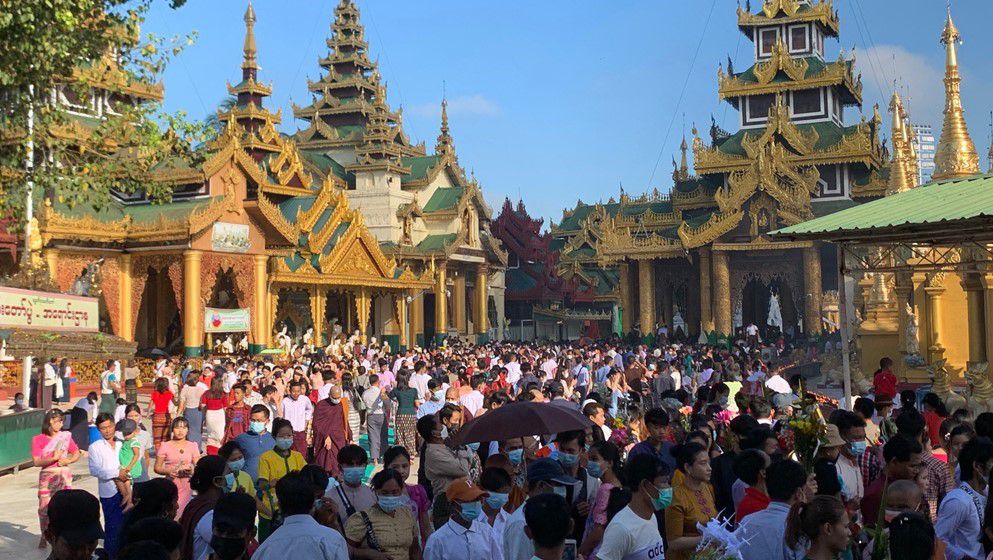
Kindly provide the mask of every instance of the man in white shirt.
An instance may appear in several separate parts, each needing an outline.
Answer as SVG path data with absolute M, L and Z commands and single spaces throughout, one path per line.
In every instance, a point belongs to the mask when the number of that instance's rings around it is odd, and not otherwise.
M 97 416 L 95 424 L 101 435 L 101 439 L 90 445 L 88 460 L 89 472 L 98 482 L 98 493 L 103 511 L 105 536 L 104 547 L 110 557 L 116 556 L 119 545 L 119 535 L 123 519 L 122 498 L 114 481 L 121 478 L 121 470 L 119 458 L 120 444 L 115 438 L 115 425 L 112 414 L 102 413 Z
M 310 515 L 314 505 L 314 496 L 312 484 L 307 476 L 297 472 L 292 472 L 279 480 L 276 485 L 276 496 L 285 517 L 282 525 L 271 534 L 253 554 L 252 560 L 282 560 L 288 558 L 295 558 L 313 560 L 348 560 L 348 546 L 344 538 L 337 531 L 321 525 Z
M 294 381 L 290 383 L 290 395 L 284 398 L 282 404 L 282 417 L 289 421 L 293 427 L 294 435 L 293 449 L 305 456 L 307 455 L 307 436 L 313 416 L 313 405 L 309 398 L 302 396 L 303 388 L 302 382 Z
M 503 560 L 494 532 L 483 516 L 482 499 L 488 496 L 487 492 L 462 477 L 451 482 L 446 491 L 446 496 L 450 504 L 451 514 L 450 520 L 430 535 L 426 542 L 422 560 Z
M 865 421 L 853 412 L 849 411 L 839 410 L 832 415 L 832 423 L 836 425 L 840 436 L 845 441 L 845 445 L 841 446 L 841 452 L 836 459 L 836 469 L 842 484 L 842 498 L 847 505 L 860 503 L 864 495 L 865 485 L 858 459 L 865 451 L 867 444 L 865 438 Z
M 418 394 L 418 399 L 423 402 L 428 400 L 432 397 L 429 393 L 428 384 L 431 378 L 427 373 L 427 368 L 425 362 L 418 360 L 414 366 L 414 373 L 410 376 L 409 385 L 417 390 Z
M 509 354 L 509 361 L 504 366 L 507 370 L 507 383 L 513 386 L 517 384 L 521 377 L 521 371 L 519 362 L 516 354 Z
M 616 514 L 605 529 L 599 550 L 596 555 L 597 560 L 619 560 L 638 558 L 664 559 L 664 545 L 655 516 L 656 511 L 666 508 L 671 503 L 672 491 L 669 485 L 670 477 L 669 468 L 653 455 L 643 454 L 631 459 L 625 470 L 630 473 L 629 485 L 634 491 L 629 505 Z
M 484 397 L 478 389 L 483 385 L 484 381 L 483 377 L 479 375 L 474 375 L 470 381 L 471 392 L 468 393 L 460 398 L 460 404 L 464 407 L 471 413 L 474 418 L 477 415 L 478 411 L 482 409 L 484 404 Z
M 962 482 L 947 494 L 939 507 L 935 528 L 936 536 L 946 543 L 946 558 L 950 560 L 959 560 L 965 558 L 981 559 L 985 557 L 981 539 L 983 532 L 983 518 L 987 503 L 988 474 L 993 466 L 993 442 L 984 437 L 978 437 L 966 443 L 959 454 L 959 464 Z
M 792 393 L 792 388 L 787 380 L 783 378 L 779 371 L 773 370 L 770 378 L 765 382 L 765 386 L 776 393 Z

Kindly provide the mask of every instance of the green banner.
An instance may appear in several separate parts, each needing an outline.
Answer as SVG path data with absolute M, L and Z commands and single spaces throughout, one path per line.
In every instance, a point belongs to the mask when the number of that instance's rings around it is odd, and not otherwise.
M 206 333 L 231 333 L 250 332 L 250 309 L 220 309 L 206 307 L 204 316 Z

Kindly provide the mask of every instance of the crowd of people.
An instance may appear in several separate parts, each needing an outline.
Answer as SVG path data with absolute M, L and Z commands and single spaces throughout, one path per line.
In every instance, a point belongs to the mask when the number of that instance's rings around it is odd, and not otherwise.
M 455 344 L 394 352 L 376 345 L 352 345 L 339 357 L 320 353 L 259 360 L 239 356 L 193 360 L 161 358 L 145 376 L 153 385 L 146 408 L 140 406 L 137 391 L 121 394 L 120 365 L 109 361 L 100 390 L 80 400 L 67 419 L 59 409 L 49 410 L 31 448 L 39 479 L 40 547 L 51 545 L 53 560 L 90 557 L 102 538 L 101 556 L 121 560 L 322 558 L 512 560 L 575 558 L 598 560 L 740 558 L 745 560 L 863 558 L 980 560 L 993 550 L 993 519 L 986 498 L 993 458 L 993 414 L 946 410 L 935 394 L 900 393 L 887 360 L 876 374 L 873 398 L 859 397 L 851 410 L 833 408 L 776 364 L 764 360 L 761 346 L 744 339 L 727 350 L 705 344 L 670 343 L 661 338 L 649 341 L 608 340 L 584 344 L 521 343 Z M 589 420 L 587 429 L 465 444 L 457 436 L 465 423 L 519 400 L 571 408 Z M 98 497 L 72 488 L 71 464 L 85 457 L 98 484 Z M 812 451 L 801 450 L 799 422 L 815 426 L 819 441 Z M 101 436 L 91 444 L 79 424 L 95 426 Z M 733 546 L 713 537 L 715 523 L 734 540 Z

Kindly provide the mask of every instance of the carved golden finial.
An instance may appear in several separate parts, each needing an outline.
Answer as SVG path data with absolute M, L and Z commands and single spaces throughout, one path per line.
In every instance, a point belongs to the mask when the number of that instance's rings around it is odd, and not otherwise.
M 960 93 L 961 80 L 957 60 L 957 45 L 960 41 L 960 35 L 952 20 L 949 9 L 940 42 L 946 46 L 946 64 L 944 81 L 946 97 L 942 130 L 934 158 L 935 167 L 933 177 L 936 180 L 975 175 L 980 172 L 978 154 L 969 134 L 964 117 Z
M 254 33 L 254 25 L 256 21 L 256 16 L 251 1 L 249 1 L 244 17 L 244 21 L 246 25 L 246 30 L 243 51 L 244 49 L 244 61 L 241 68 L 248 69 L 258 69 L 256 58 L 257 52 L 257 48 Z
M 436 155 L 443 155 L 454 152 L 454 144 L 453 139 L 450 133 L 448 116 L 447 111 L 447 98 L 443 98 L 441 106 L 441 126 L 435 149 Z
M 889 181 L 885 194 L 890 195 L 908 190 L 914 186 L 913 178 L 909 174 L 908 164 L 909 150 L 905 126 L 902 101 L 898 93 L 894 90 L 889 106 L 889 110 L 892 114 L 891 128 L 892 154 L 890 165 Z
M 685 180 L 689 176 L 688 165 L 688 159 L 687 154 L 688 146 L 686 141 L 685 132 L 680 145 L 681 158 L 680 161 L 679 174 L 681 179 Z

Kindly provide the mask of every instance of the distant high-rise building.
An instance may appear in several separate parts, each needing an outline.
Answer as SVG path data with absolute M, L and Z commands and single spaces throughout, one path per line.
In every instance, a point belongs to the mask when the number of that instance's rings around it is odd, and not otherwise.
M 925 184 L 931 181 L 931 177 L 935 167 L 934 161 L 935 149 L 935 137 L 930 124 L 912 124 L 914 135 L 914 147 L 917 155 L 918 165 L 918 184 Z

